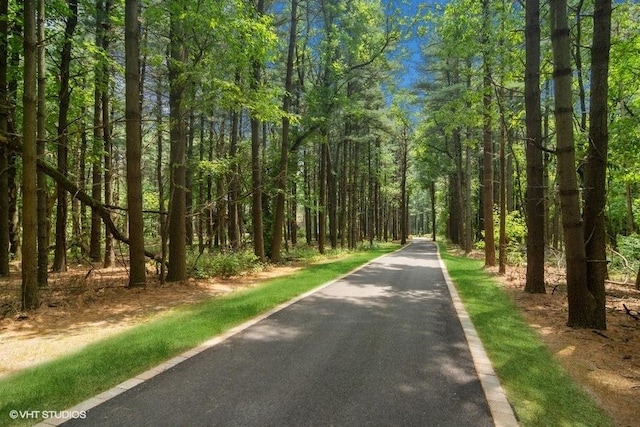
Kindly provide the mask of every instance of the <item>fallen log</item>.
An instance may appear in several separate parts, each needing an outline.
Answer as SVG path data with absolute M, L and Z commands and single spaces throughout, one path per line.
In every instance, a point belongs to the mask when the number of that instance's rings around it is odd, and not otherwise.
M 118 230 L 112 219 L 110 211 L 102 204 L 83 191 L 65 176 L 52 166 L 47 163 L 42 159 L 38 158 L 37 165 L 39 169 L 54 180 L 60 187 L 68 192 L 73 197 L 84 203 L 94 211 L 100 215 L 113 238 L 125 244 L 129 245 L 129 239 Z M 18 154 L 22 154 L 22 147 L 18 142 L 5 138 L 0 138 L 1 143 Z M 145 255 L 149 258 L 157 262 L 162 262 L 162 257 L 149 251 L 145 250 Z

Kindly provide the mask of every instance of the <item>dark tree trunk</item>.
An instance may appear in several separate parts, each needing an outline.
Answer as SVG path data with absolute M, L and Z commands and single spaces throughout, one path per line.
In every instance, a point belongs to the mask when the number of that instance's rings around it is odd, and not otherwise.
M 166 279 L 169 282 L 185 280 L 187 278 L 186 259 L 186 169 L 185 161 L 187 140 L 185 125 L 184 98 L 186 86 L 184 69 L 187 59 L 187 53 L 183 38 L 183 25 L 180 21 L 180 14 L 177 5 L 173 5 L 170 28 L 170 52 L 169 73 L 170 95 L 169 101 L 171 122 L 170 127 L 170 176 L 169 227 L 168 231 L 169 237 L 169 269 Z
M 22 309 L 36 309 L 39 304 L 37 272 L 38 268 L 37 255 L 37 113 L 37 61 L 36 10 L 37 0 L 24 0 L 24 66 L 23 117 L 23 160 L 22 171 L 23 175 L 22 184 L 23 195 L 22 200 L 22 218 L 23 234 L 22 257 Z
M 38 0 L 38 22 L 37 27 L 38 37 L 38 89 L 37 134 L 37 156 L 40 158 L 45 156 L 46 134 L 46 69 L 45 46 L 45 9 L 44 0 Z M 48 197 L 47 180 L 45 174 L 38 170 L 37 173 L 37 185 L 38 245 L 38 285 L 41 287 L 46 287 L 48 283 L 49 227 L 49 218 L 47 214 Z
M 490 17 L 489 4 L 488 0 L 482 0 L 484 35 L 483 46 L 483 113 L 484 117 L 483 122 L 483 206 L 484 228 L 485 254 L 485 267 L 491 267 L 496 265 L 493 213 L 494 190 L 493 185 L 493 148 L 492 117 L 491 113 L 492 103 L 492 79 L 489 47 L 488 44 L 490 35 L 489 24 Z
M 276 181 L 278 192 L 276 199 L 275 213 L 273 233 L 273 239 L 271 249 L 271 258 L 273 262 L 279 262 L 282 243 L 282 233 L 285 216 L 285 198 L 287 191 L 289 152 L 289 139 L 290 119 L 287 114 L 291 111 L 291 97 L 293 90 L 293 73 L 295 54 L 297 27 L 297 10 L 298 0 L 291 0 L 291 11 L 288 46 L 284 86 L 285 92 L 283 98 L 283 112 L 285 113 L 282 119 L 282 140 L 280 154 L 279 172 Z
M 66 20 L 64 42 L 61 53 L 60 72 L 60 89 L 58 95 L 59 107 L 57 151 L 58 169 L 64 176 L 68 174 L 68 116 L 71 92 L 70 83 L 70 68 L 72 56 L 73 35 L 78 22 L 78 0 L 68 0 L 69 15 Z M 54 259 L 52 267 L 53 271 L 66 271 L 67 266 L 66 257 L 67 243 L 66 232 L 68 209 L 66 192 L 58 188 L 56 216 L 56 233 Z
M 0 149 L 0 276 L 5 277 L 9 276 L 9 197 L 8 173 L 9 161 L 9 153 L 6 147 L 2 146 Z M 6 19 L 0 19 L 0 138 L 9 138 L 9 114 L 8 73 L 8 23 Z M 0 0 L 0 16 L 6 17 L 8 13 L 8 0 Z
M 240 246 L 239 208 L 239 166 L 236 158 L 238 146 L 239 132 L 239 113 L 235 111 L 231 113 L 231 130 L 229 152 L 229 156 L 232 161 L 231 171 L 229 175 L 228 194 L 228 232 L 229 242 L 232 249 L 238 249 Z
M 595 0 L 594 27 L 592 50 L 591 89 L 590 105 L 589 142 L 585 172 L 584 216 L 585 226 L 585 242 L 588 292 L 594 297 L 594 305 L 585 307 L 586 324 L 577 326 L 600 329 L 606 329 L 606 311 L 605 280 L 607 276 L 606 243 L 605 217 L 608 139 L 608 78 L 611 23 L 611 0 Z
M 166 275 L 167 246 L 168 233 L 167 226 L 167 215 L 165 209 L 165 187 L 163 177 L 163 155 L 164 140 L 163 133 L 163 113 L 162 80 L 159 76 L 157 83 L 156 96 L 156 111 L 157 133 L 156 137 L 157 145 L 156 172 L 156 183 L 158 192 L 159 208 L 160 251 L 161 252 L 160 275 L 160 282 L 164 283 Z
M 569 308 L 568 325 L 574 327 L 589 327 L 589 313 L 592 311 L 596 301 L 587 288 L 587 280 L 586 257 L 584 241 L 584 224 L 581 216 L 575 158 L 575 150 L 573 128 L 573 113 L 571 63 L 570 44 L 566 0 L 551 0 L 551 25 L 554 73 L 555 110 L 557 143 L 557 153 L 560 199 L 566 257 L 566 274 Z
M 130 263 L 128 287 L 142 287 L 146 285 L 143 208 L 141 159 L 142 155 L 142 134 L 141 123 L 142 103 L 140 88 L 141 83 L 140 72 L 139 25 L 139 4 L 137 0 L 127 0 L 125 7 L 125 59 L 126 109 L 125 113 L 126 123 L 126 162 L 127 198 L 129 233 L 129 253 Z
M 325 253 L 326 232 L 327 182 L 327 167 L 329 155 L 329 150 L 327 132 L 325 130 L 321 139 L 320 156 L 319 184 L 318 207 L 318 249 L 321 254 Z
M 544 269 L 545 227 L 544 168 L 543 162 L 540 95 L 540 45 L 539 0 L 526 0 L 526 28 L 525 32 L 526 42 L 525 87 L 526 131 L 527 189 L 526 219 L 527 223 L 527 267 L 525 291 L 531 293 L 545 293 Z

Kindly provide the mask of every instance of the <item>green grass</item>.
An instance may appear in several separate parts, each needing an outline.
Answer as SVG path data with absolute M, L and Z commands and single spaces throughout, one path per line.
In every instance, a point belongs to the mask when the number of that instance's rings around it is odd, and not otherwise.
M 158 319 L 111 338 L 95 343 L 78 352 L 15 374 L 0 381 L 0 426 L 33 424 L 35 420 L 10 420 L 9 415 L 10 410 L 25 411 L 48 411 L 63 410 L 112 387 L 226 330 L 347 272 L 368 261 L 398 248 L 398 245 L 381 245 L 372 250 L 357 252 L 331 262 L 312 265 L 288 276 L 271 280 L 261 286 L 221 298 L 210 299 L 197 304 L 175 310 Z
M 571 380 L 536 334 L 523 319 L 512 302 L 491 277 L 483 271 L 481 262 L 463 257 L 458 257 L 447 254 L 444 245 L 440 244 L 441 255 L 483 343 L 488 355 L 514 409 L 521 426 L 547 426 L 551 427 L 572 426 L 611 426 L 612 422 L 590 397 Z

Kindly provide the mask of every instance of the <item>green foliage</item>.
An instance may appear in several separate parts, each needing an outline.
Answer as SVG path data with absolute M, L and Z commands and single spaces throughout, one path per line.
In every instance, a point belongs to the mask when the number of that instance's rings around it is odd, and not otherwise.
M 205 252 L 201 254 L 194 252 L 190 253 L 187 261 L 191 268 L 191 275 L 198 279 L 217 277 L 227 278 L 240 275 L 244 273 L 256 272 L 262 270 L 263 266 L 253 252 L 249 250 L 244 250 L 235 252 L 221 252 L 213 253 Z
M 616 271 L 623 272 L 628 275 L 631 274 L 635 274 L 640 266 L 640 235 L 636 234 L 625 236 L 621 235 L 617 236 L 617 251 L 614 251 L 610 256 L 611 263 L 609 267 L 611 271 Z

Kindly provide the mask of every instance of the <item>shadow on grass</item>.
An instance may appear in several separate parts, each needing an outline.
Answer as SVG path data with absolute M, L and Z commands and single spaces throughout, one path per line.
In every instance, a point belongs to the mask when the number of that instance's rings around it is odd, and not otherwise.
M 519 420 L 522 426 L 611 426 L 611 422 L 605 414 L 587 394 L 574 383 L 562 369 L 550 352 L 520 315 L 515 306 L 489 275 L 482 270 L 482 263 L 471 259 L 449 255 L 441 244 L 442 257 L 482 341 Z

